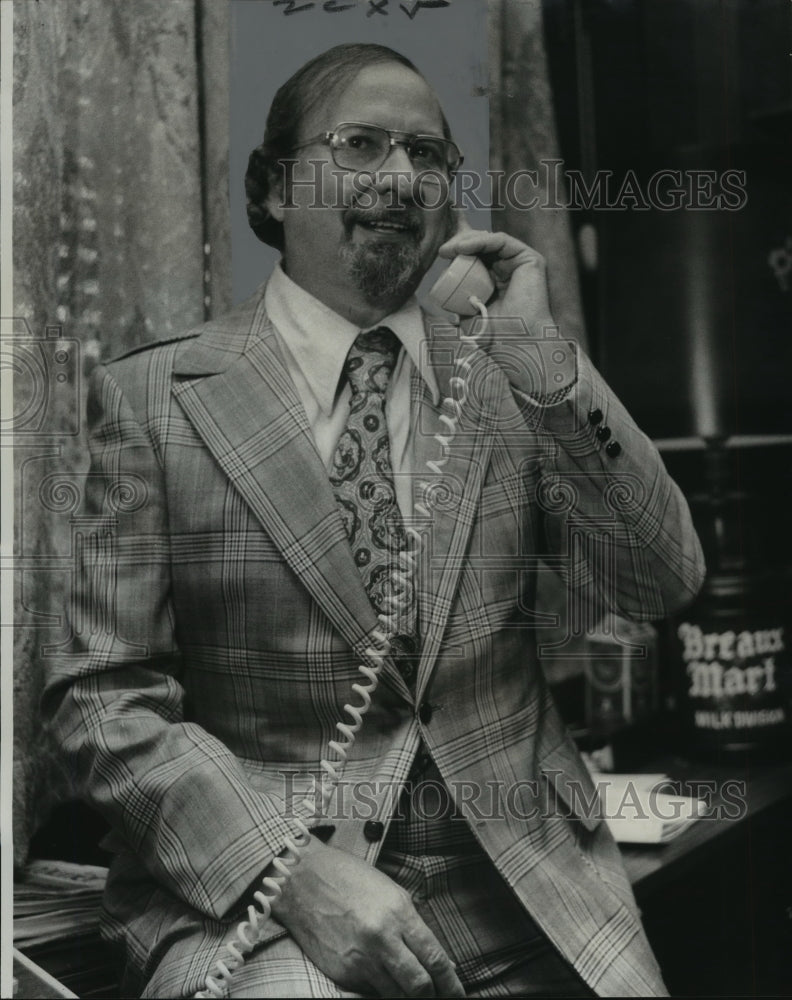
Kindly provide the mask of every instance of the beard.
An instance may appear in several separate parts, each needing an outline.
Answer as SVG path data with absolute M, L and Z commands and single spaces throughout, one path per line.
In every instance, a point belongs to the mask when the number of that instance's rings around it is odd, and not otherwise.
M 417 204 L 411 202 L 396 208 L 379 207 L 365 210 L 358 207 L 351 207 L 346 211 L 344 221 L 345 234 L 340 247 L 340 259 L 347 272 L 370 306 L 388 306 L 395 302 L 402 302 L 415 292 L 429 265 L 424 259 L 422 245 L 426 225 L 424 213 Z M 354 242 L 353 231 L 356 224 L 367 225 L 375 222 L 388 222 L 406 227 L 405 237 L 399 240 L 370 238 L 362 242 Z M 445 240 L 452 235 L 455 226 L 450 205 L 445 208 Z
M 368 303 L 372 305 L 384 305 L 395 300 L 406 299 L 415 291 L 424 273 L 419 242 L 411 240 L 396 245 L 393 241 L 368 241 L 359 245 L 348 241 L 341 246 L 340 255 L 347 272 Z

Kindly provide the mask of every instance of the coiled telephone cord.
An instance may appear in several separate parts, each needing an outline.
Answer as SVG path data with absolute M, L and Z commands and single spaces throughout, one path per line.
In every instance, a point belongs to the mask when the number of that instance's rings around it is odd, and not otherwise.
M 398 555 L 399 566 L 391 572 L 395 593 L 389 598 L 391 613 L 378 615 L 382 629 L 372 630 L 370 644 L 363 653 L 367 662 L 359 664 L 358 669 L 368 683 L 355 682 L 350 689 L 361 698 L 357 706 L 347 702 L 342 708 L 352 722 L 339 721 L 336 725 L 342 739 L 331 739 L 328 744 L 336 759 L 321 759 L 320 764 L 321 777 L 302 802 L 311 815 L 323 815 L 341 776 L 350 751 L 362 726 L 364 716 L 369 711 L 385 662 L 391 651 L 391 639 L 396 633 L 396 620 L 402 604 L 398 596 L 404 593 L 405 585 L 413 575 L 423 539 L 420 532 L 410 526 L 405 529 L 411 544 Z M 222 998 L 230 996 L 232 973 L 243 965 L 246 957 L 261 942 L 261 930 L 271 916 L 271 905 L 281 894 L 310 839 L 310 831 L 303 821 L 295 817 L 293 821 L 296 831 L 295 835 L 284 839 L 284 850 L 271 863 L 277 874 L 263 877 L 260 889 L 252 894 L 257 905 L 248 905 L 247 918 L 238 924 L 235 938 L 225 945 L 226 957 L 217 960 L 214 973 L 207 974 L 204 989 L 195 994 L 195 998 Z M 427 469 L 439 476 L 448 457 L 467 398 L 466 379 L 471 369 L 466 356 L 457 359 L 457 372 L 449 381 L 450 395 L 442 401 L 448 412 L 438 415 L 447 432 L 434 434 L 441 453 L 438 459 L 427 462 Z M 428 520 L 431 516 L 429 493 L 432 484 L 422 480 L 423 499 L 415 504 L 416 513 Z M 484 319 L 488 315 L 486 307 L 475 295 L 468 299 Z M 460 333 L 461 342 L 475 349 L 479 337 Z

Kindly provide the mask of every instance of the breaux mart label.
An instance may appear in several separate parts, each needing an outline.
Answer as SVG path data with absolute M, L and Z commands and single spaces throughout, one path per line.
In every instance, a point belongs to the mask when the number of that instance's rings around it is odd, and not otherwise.
M 741 732 L 744 738 L 748 731 L 780 726 L 787 723 L 788 715 L 779 683 L 780 672 L 787 667 L 787 640 L 784 626 L 741 630 L 707 631 L 698 624 L 683 622 L 678 626 L 677 634 L 682 643 L 682 652 L 687 682 L 687 694 L 692 710 L 692 719 L 695 729 Z

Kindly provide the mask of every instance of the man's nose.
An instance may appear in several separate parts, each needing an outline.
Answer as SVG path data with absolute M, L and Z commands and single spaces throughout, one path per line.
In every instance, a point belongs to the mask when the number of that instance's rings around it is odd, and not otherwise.
M 373 186 L 381 194 L 394 190 L 400 197 L 412 195 L 416 172 L 405 146 L 400 143 L 395 143 L 390 148 L 387 158 L 373 175 Z

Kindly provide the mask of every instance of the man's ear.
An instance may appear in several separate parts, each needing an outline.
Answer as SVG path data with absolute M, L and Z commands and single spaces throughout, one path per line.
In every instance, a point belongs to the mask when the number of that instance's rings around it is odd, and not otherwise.
M 274 167 L 266 156 L 263 144 L 251 150 L 245 180 L 245 188 L 249 223 L 258 236 L 266 242 L 267 237 L 258 231 L 262 227 L 266 227 L 267 219 L 272 219 L 282 224 L 284 211 L 283 204 L 284 181 L 282 165 L 278 162 Z
M 283 222 L 285 212 L 284 205 L 284 180 L 283 171 L 280 163 L 277 169 L 270 169 L 268 172 L 268 193 L 265 201 L 265 205 L 270 216 L 277 222 Z
M 453 231 L 451 235 L 461 235 L 468 231 L 472 231 L 473 229 L 468 220 L 466 212 L 461 207 L 452 206 L 453 220 Z

